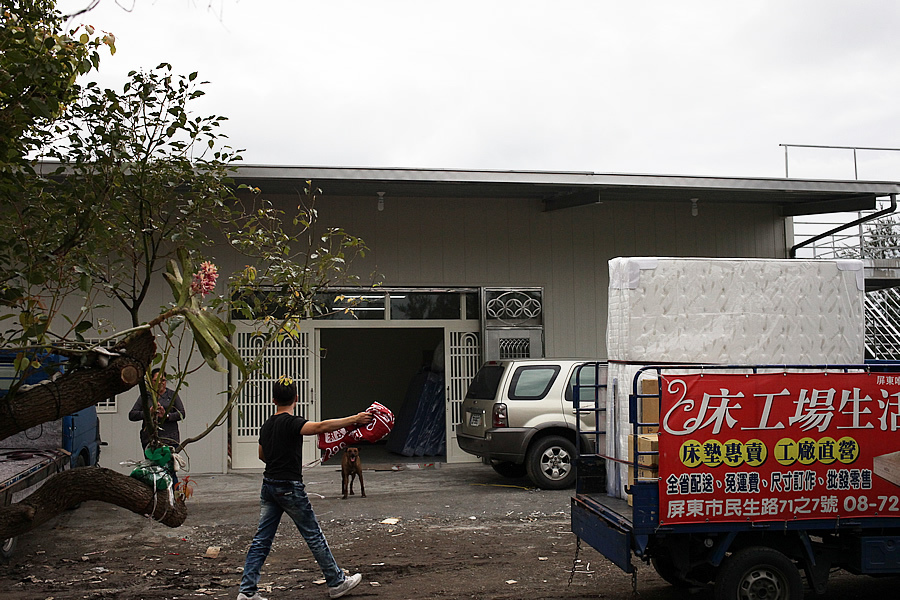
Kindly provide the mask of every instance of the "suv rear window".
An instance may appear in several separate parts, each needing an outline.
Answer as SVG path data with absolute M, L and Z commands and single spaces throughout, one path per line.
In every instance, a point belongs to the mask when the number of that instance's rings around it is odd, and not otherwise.
M 579 385 L 584 387 L 579 388 L 579 399 L 581 402 L 590 401 L 595 401 L 596 388 L 592 387 L 596 385 L 596 369 L 589 366 L 580 370 L 577 367 L 572 373 L 566 389 L 565 398 L 568 402 L 573 402 L 576 379 L 580 378 Z
M 502 365 L 484 365 L 476 374 L 469 386 L 466 396 L 470 398 L 477 399 L 490 400 L 496 397 L 497 392 L 504 368 Z
M 509 398 L 515 400 L 532 400 L 542 399 L 548 392 L 560 370 L 560 365 L 520 366 L 514 373 L 509 392 Z

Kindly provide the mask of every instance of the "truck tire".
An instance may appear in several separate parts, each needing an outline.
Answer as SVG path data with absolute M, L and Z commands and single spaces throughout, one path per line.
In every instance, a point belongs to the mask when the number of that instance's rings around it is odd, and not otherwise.
M 492 461 L 491 466 L 496 473 L 506 478 L 520 478 L 526 476 L 526 468 L 524 464 L 518 464 L 506 461 Z
M 573 486 L 575 481 L 575 460 L 576 452 L 573 443 L 563 437 L 552 435 L 538 439 L 529 450 L 525 463 L 528 476 L 537 487 L 543 489 L 565 489 Z
M 678 570 L 669 556 L 664 555 L 652 556 L 651 563 L 654 569 L 661 578 L 671 585 L 680 588 L 685 588 L 690 587 L 690 583 Z
M 693 567 L 685 574 L 680 571 L 675 565 L 671 557 L 667 555 L 656 555 L 651 558 L 651 563 L 654 569 L 660 577 L 668 583 L 675 587 L 682 588 L 688 588 L 706 585 L 715 578 L 715 569 L 712 565 L 704 564 L 700 564 Z
M 802 581 L 797 567 L 787 556 L 776 550 L 766 547 L 750 547 L 734 553 L 724 564 L 715 582 L 714 600 L 801 600 L 803 596 Z
M 15 550 L 17 538 L 13 537 L 2 540 L 2 544 L 0 544 L 0 558 L 4 562 L 8 562 L 11 558 Z

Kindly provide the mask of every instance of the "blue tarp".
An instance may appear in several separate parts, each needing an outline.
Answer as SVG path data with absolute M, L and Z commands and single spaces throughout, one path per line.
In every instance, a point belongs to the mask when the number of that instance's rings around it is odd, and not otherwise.
M 387 441 L 387 449 L 392 452 L 406 456 L 431 456 L 446 454 L 445 429 L 445 389 L 443 372 L 439 372 L 423 369 L 411 381 L 402 407 L 397 413 L 394 428 Z

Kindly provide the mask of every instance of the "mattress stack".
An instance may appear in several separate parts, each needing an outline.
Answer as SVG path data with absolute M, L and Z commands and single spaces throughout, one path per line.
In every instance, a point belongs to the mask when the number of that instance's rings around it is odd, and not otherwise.
M 628 412 L 628 398 L 633 388 L 635 374 L 646 364 L 670 363 L 739 364 L 858 364 L 864 360 L 864 272 L 861 260 L 708 259 L 704 258 L 615 258 L 608 263 L 610 276 L 607 333 L 609 375 L 607 455 L 624 460 L 628 458 L 628 435 L 633 433 Z M 609 494 L 624 498 L 627 464 L 607 461 Z

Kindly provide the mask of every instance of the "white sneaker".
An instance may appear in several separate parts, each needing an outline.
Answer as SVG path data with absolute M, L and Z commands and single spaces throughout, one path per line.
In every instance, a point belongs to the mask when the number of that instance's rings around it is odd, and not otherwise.
M 268 600 L 262 596 L 258 592 L 251 596 L 247 596 L 243 593 L 239 593 L 236 600 Z
M 349 592 L 361 582 L 362 578 L 362 574 L 358 573 L 346 578 L 340 585 L 329 588 L 329 598 L 340 598 Z

